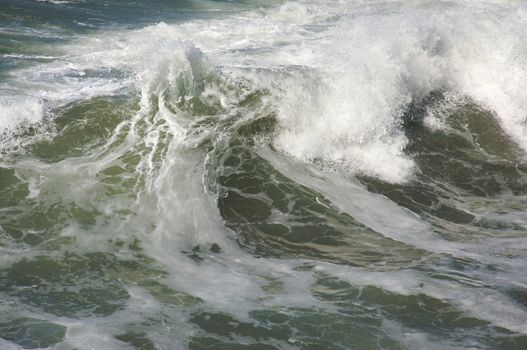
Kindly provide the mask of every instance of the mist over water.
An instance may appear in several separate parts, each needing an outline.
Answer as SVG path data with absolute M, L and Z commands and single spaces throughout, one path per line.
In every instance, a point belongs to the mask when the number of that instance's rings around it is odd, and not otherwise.
M 523 1 L 201 1 L 22 1 L 0 0 L 0 348 L 13 349 L 522 349 L 527 348 L 527 42 L 527 7 Z

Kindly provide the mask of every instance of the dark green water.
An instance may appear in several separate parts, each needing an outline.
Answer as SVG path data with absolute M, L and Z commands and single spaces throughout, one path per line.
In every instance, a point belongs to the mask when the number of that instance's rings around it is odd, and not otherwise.
M 527 30 L 527 9 L 522 2 L 324 1 L 50 1 L 0 0 L 0 349 L 388 349 L 527 349 L 527 130 L 525 126 L 527 103 L 527 48 L 521 34 Z

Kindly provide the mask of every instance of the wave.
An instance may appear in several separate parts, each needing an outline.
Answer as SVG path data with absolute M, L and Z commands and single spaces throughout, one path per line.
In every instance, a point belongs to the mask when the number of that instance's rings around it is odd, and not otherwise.
M 525 84 L 527 48 L 519 33 L 525 32 L 525 5 L 513 3 L 499 6 L 488 2 L 475 5 L 423 2 L 418 4 L 363 2 L 356 3 L 326 2 L 315 7 L 310 1 L 284 4 L 276 8 L 247 11 L 224 19 L 196 20 L 176 25 L 159 24 L 130 32 L 112 33 L 113 40 L 105 34 L 99 34 L 62 48 L 69 58 L 31 67 L 15 73 L 38 100 L 70 102 L 74 100 L 117 93 L 128 87 L 146 91 L 151 75 L 180 74 L 162 62 L 181 61 L 180 57 L 192 46 L 203 53 L 212 67 L 234 81 L 250 81 L 256 89 L 269 91 L 269 99 L 279 124 L 273 143 L 276 148 L 300 160 L 345 168 L 351 173 L 371 175 L 392 183 L 405 182 L 416 173 L 415 161 L 405 151 L 408 141 L 403 129 L 403 117 L 408 108 L 436 91 L 445 91 L 452 95 L 466 96 L 493 112 L 506 132 L 526 151 L 527 147 L 524 109 L 527 104 Z M 46 109 L 42 108 L 31 115 L 33 120 Z M 13 125 L 18 122 L 12 117 L 5 124 Z M 176 94 L 170 98 L 184 98 Z M 31 109 L 29 105 L 20 108 Z

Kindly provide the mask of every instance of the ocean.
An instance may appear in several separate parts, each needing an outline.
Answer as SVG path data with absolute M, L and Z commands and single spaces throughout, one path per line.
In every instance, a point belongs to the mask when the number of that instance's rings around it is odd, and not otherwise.
M 274 350 L 413 349 L 527 349 L 527 3 L 523 1 L 335 0 L 0 0 L 0 349 Z

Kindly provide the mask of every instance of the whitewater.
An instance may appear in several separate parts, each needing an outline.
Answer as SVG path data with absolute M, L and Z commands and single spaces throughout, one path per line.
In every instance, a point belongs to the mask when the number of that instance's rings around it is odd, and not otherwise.
M 241 1 L 188 0 L 184 1 L 0 0 L 0 349 L 527 349 L 527 4 L 523 1 L 353 1 L 349 0 Z

